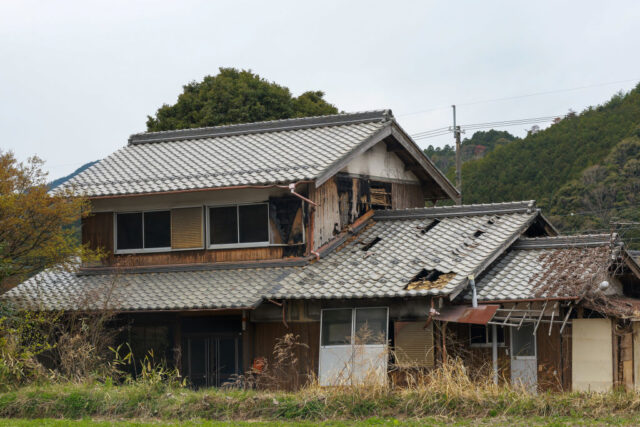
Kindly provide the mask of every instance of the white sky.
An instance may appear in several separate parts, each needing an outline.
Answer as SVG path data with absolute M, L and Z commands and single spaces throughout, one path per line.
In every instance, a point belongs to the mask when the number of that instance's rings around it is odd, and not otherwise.
M 163 103 L 174 103 L 184 84 L 216 72 L 220 65 L 251 69 L 263 77 L 289 87 L 295 95 L 307 90 L 325 90 L 327 100 L 346 112 L 390 107 L 409 134 L 451 125 L 451 105 L 549 91 L 596 85 L 590 88 L 458 107 L 458 120 L 461 124 L 555 115 L 606 101 L 615 91 L 631 89 L 640 79 L 640 2 L 636 1 L 394 1 L 163 1 L 4 1 L 0 2 L 0 150 L 13 150 L 21 160 L 36 153 L 46 161 L 52 179 L 69 173 L 86 162 L 102 158 L 125 144 L 130 134 L 145 130 L 146 116 L 154 113 Z M 419 141 L 422 146 L 451 143 L 448 136 Z M 522 135 L 525 125 L 506 130 Z

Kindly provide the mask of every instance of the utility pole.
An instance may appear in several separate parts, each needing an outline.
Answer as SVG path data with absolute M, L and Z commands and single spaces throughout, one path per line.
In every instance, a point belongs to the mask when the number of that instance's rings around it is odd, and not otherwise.
M 456 106 L 452 104 L 453 114 L 453 130 L 456 143 L 455 161 L 456 163 L 456 185 L 461 195 L 460 199 L 459 204 L 462 204 L 462 198 L 461 175 L 461 148 L 460 133 L 461 135 L 460 127 L 456 123 Z

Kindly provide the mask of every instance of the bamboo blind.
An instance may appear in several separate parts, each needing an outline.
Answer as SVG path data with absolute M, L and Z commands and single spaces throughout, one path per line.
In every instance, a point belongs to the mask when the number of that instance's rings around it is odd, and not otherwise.
M 402 367 L 434 367 L 433 334 L 432 322 L 425 328 L 425 321 L 419 321 L 415 322 L 395 322 L 395 352 L 398 365 Z
M 204 244 L 203 231 L 203 207 L 196 207 L 194 208 L 186 208 L 172 209 L 171 214 L 171 237 L 172 249 L 194 249 L 203 248 Z

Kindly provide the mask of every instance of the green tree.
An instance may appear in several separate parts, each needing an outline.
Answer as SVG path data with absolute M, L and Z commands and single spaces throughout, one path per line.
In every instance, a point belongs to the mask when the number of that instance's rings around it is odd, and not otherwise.
M 54 194 L 48 192 L 49 188 L 46 182 L 46 174 L 42 169 L 42 161 L 35 157 L 31 158 L 25 163 L 18 162 L 12 152 L 0 152 L 0 292 L 33 274 L 45 268 L 74 261 L 78 256 L 88 256 L 90 251 L 84 249 L 78 240 L 77 228 L 81 217 L 88 215 L 89 205 L 87 200 L 73 195 L 71 190 L 59 191 Z
M 288 88 L 266 80 L 249 70 L 240 70 L 233 68 L 220 68 L 217 75 L 207 76 L 200 82 L 191 82 L 183 87 L 183 91 L 174 105 L 164 105 L 158 109 L 154 117 L 148 116 L 147 131 L 158 131 L 272 120 L 318 115 L 338 114 L 337 108 L 323 99 L 324 95 L 323 91 L 308 91 L 294 98 Z

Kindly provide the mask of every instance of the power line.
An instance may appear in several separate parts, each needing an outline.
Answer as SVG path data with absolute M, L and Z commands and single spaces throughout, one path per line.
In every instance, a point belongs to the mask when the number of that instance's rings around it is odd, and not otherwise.
M 615 84 L 632 82 L 640 80 L 640 78 L 633 78 L 635 79 L 630 79 L 607 82 L 597 83 L 583 86 L 545 91 L 533 93 L 510 96 L 498 98 L 479 100 L 463 103 L 455 104 L 461 106 L 468 106 L 487 103 L 511 100 L 546 95 L 573 91 L 605 86 Z M 450 107 L 449 105 L 398 115 L 398 117 L 404 117 L 414 115 L 441 110 Z
M 462 125 L 458 126 L 464 131 L 469 130 L 475 130 L 489 128 L 506 127 L 549 122 L 566 117 L 564 115 L 553 115 L 555 116 L 550 116 L 516 119 L 491 122 L 477 123 L 466 125 Z M 410 136 L 415 140 L 421 140 L 445 135 L 454 131 L 451 127 L 444 127 L 415 133 Z

